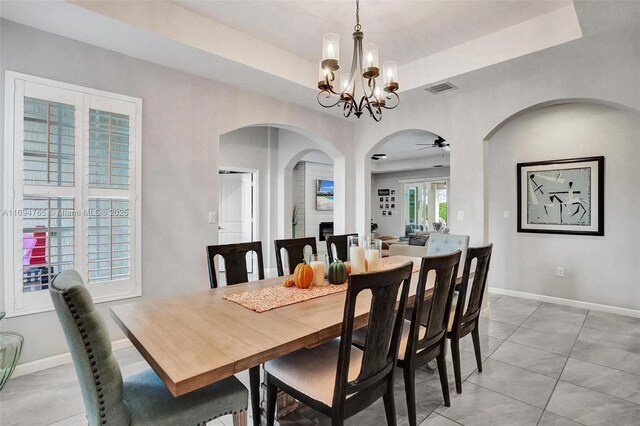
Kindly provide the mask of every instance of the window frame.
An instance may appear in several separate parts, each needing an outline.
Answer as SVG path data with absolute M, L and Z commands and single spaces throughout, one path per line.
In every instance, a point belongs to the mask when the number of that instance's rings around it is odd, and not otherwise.
M 21 210 L 24 196 L 59 197 L 74 199 L 74 210 L 81 211 L 88 208 L 90 198 L 121 198 L 126 193 L 129 203 L 129 215 L 131 231 L 130 256 L 130 279 L 95 282 L 87 285 L 95 303 L 100 303 L 142 296 L 141 253 L 141 180 L 142 117 L 142 100 L 137 98 L 33 76 L 8 70 L 5 74 L 4 205 L 5 210 Z M 23 186 L 24 100 L 35 85 L 39 94 L 49 94 L 49 101 L 72 104 L 75 108 L 74 161 L 74 185 L 70 187 Z M 89 187 L 89 109 L 95 109 L 129 115 L 130 119 L 130 181 L 128 190 Z M 12 214 L 4 215 L 4 308 L 8 318 L 54 310 L 48 291 L 42 290 L 31 293 L 22 291 L 23 264 L 22 257 L 17 255 L 22 247 L 22 219 Z M 74 267 L 88 284 L 89 249 L 88 244 L 89 217 L 85 215 L 75 215 L 74 220 Z

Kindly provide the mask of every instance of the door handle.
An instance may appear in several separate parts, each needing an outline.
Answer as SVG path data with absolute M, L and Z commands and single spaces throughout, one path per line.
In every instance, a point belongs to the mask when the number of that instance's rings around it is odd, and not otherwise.
M 222 230 L 225 229 L 220 226 L 218 226 L 219 231 L 220 230 Z

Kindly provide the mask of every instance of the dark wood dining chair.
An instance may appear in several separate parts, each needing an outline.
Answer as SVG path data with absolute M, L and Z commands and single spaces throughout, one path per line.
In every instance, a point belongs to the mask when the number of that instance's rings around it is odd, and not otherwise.
M 313 254 L 317 254 L 316 240 L 315 237 L 310 237 L 306 238 L 274 240 L 278 276 L 284 276 L 284 270 L 282 258 L 282 248 L 287 252 L 289 273 L 293 274 L 296 265 L 305 261 L 304 250 L 306 246 L 310 246 Z
M 450 322 L 446 338 L 450 339 L 456 386 L 456 393 L 462 394 L 462 385 L 460 355 L 460 348 L 459 343 L 461 338 L 471 333 L 472 337 L 478 372 L 482 372 L 482 363 L 478 324 L 486 285 L 493 244 L 487 246 L 471 248 L 468 249 L 461 282 L 456 288 L 459 292 L 452 320 Z M 475 259 L 475 267 L 473 279 L 471 281 L 471 266 Z
M 348 257 L 348 236 L 358 236 L 357 232 L 352 234 L 336 235 L 330 236 L 326 238 L 327 251 L 329 258 L 330 263 L 333 263 L 337 259 L 344 261 L 346 261 Z M 334 257 L 333 252 L 333 248 L 335 245 L 336 257 Z
M 282 390 L 314 409 L 330 417 L 334 426 L 343 425 L 345 420 L 383 398 L 388 425 L 396 425 L 396 415 L 394 397 L 394 373 L 402 331 L 403 319 L 401 314 L 406 306 L 412 271 L 412 263 L 407 263 L 397 268 L 379 272 L 350 275 L 344 310 L 341 337 L 311 349 L 303 349 L 265 363 L 267 391 L 267 426 L 273 426 L 277 389 Z M 352 336 L 355 319 L 357 298 L 363 292 L 371 298 L 365 346 L 361 349 L 352 346 Z
M 461 252 L 458 250 L 453 253 L 440 256 L 423 257 L 414 300 L 413 308 L 407 308 L 406 312 L 411 312 L 410 320 L 405 319 L 403 328 L 397 364 L 403 369 L 409 424 L 415 426 L 417 422 L 415 391 L 415 372 L 417 368 L 426 365 L 433 360 L 437 360 L 438 370 L 445 405 L 450 407 L 450 398 L 445 360 L 447 343 L 446 334 L 450 316 L 451 303 Z M 364 335 L 365 331 L 361 329 L 354 332 L 353 344 L 359 347 L 366 343 Z M 430 274 L 435 274 L 433 291 L 426 294 L 426 285 Z
M 248 282 L 247 257 L 247 252 L 255 252 L 257 257 L 258 269 L 258 276 L 260 280 L 264 279 L 264 269 L 263 262 L 262 245 L 260 241 L 252 242 L 207 246 L 207 255 L 210 283 L 212 289 L 218 288 L 217 275 L 214 262 L 215 255 L 219 255 L 224 259 L 225 265 L 226 284 L 230 285 Z

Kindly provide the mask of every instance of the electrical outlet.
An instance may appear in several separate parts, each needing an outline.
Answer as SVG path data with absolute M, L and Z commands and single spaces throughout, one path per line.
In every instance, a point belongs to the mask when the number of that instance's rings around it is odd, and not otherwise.
M 503 218 L 506 220 L 509 220 L 510 218 L 510 211 L 508 210 L 504 210 L 503 214 Z
M 557 269 L 557 277 L 564 277 L 564 267 L 560 266 L 558 266 Z
M 211 211 L 213 212 L 208 212 L 208 222 L 211 223 L 216 223 L 216 216 L 217 216 L 215 211 Z

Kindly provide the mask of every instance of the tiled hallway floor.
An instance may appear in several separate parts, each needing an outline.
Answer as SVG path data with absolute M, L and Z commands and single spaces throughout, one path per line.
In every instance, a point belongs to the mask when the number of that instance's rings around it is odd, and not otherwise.
M 470 338 L 465 338 L 462 345 L 463 394 L 455 394 L 452 365 L 449 361 L 448 369 L 452 399 L 450 408 L 443 407 L 438 375 L 419 370 L 417 380 L 418 422 L 421 426 L 464 425 L 640 425 L 640 319 L 504 296 L 489 294 L 490 307 L 482 314 L 480 329 L 484 372 L 477 372 Z M 61 425 L 70 426 L 86 424 L 81 394 L 72 365 L 68 364 L 11 380 L 0 395 L 0 425 Z M 385 425 L 384 405 L 380 401 L 346 422 L 351 425 Z M 134 348 L 128 348 L 115 353 L 125 376 L 148 366 Z M 303 424 L 330 425 L 330 420 L 306 408 L 288 416 L 279 423 L 284 425 Z M 399 426 L 407 423 L 402 374 L 396 374 L 396 402 Z M 226 417 L 209 423 L 216 426 L 231 424 L 231 417 Z M 240 374 L 240 378 L 248 385 L 247 374 Z

